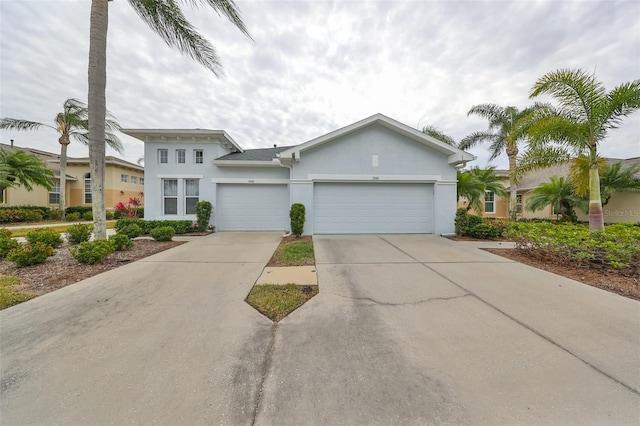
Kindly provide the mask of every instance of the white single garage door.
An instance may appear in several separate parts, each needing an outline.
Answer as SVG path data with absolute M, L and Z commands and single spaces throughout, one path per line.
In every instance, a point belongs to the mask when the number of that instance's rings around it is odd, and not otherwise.
M 215 214 L 216 226 L 219 231 L 256 231 L 271 230 L 284 231 L 290 228 L 289 222 L 289 191 L 287 185 L 255 184 L 217 184 L 217 206 Z
M 314 233 L 322 234 L 341 233 L 433 233 L 433 184 L 418 183 L 414 184 L 400 183 L 314 183 Z

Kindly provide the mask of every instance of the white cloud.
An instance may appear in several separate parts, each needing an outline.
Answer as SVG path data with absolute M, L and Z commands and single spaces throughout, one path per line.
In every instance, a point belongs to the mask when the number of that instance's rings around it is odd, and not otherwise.
M 169 47 L 144 24 L 125 0 L 110 1 L 107 105 L 124 127 L 197 128 L 225 129 L 244 147 L 299 144 L 379 111 L 416 128 L 430 123 L 459 139 L 487 124 L 465 114 L 473 104 L 490 103 L 523 107 L 531 103 L 527 96 L 531 86 L 542 74 L 559 68 L 578 67 L 595 71 L 608 88 L 640 77 L 640 3 L 633 1 L 428 1 L 420 2 L 398 1 L 238 1 L 253 42 L 211 10 L 189 11 L 189 18 L 217 48 L 227 76 L 219 80 L 208 71 Z M 0 1 L 1 115 L 50 122 L 66 97 L 86 98 L 89 14 L 90 1 Z M 622 157 L 640 156 L 640 114 L 633 115 L 601 145 L 603 155 Z M 26 133 L 0 132 L 3 144 L 13 137 L 17 144 L 57 151 L 57 136 L 46 131 Z M 136 161 L 142 154 L 142 143 L 124 136 L 127 160 Z M 472 150 L 481 166 L 487 163 L 489 155 L 484 147 Z M 71 155 L 86 155 L 86 148 L 72 145 Z M 492 163 L 506 168 L 506 159 L 501 157 Z

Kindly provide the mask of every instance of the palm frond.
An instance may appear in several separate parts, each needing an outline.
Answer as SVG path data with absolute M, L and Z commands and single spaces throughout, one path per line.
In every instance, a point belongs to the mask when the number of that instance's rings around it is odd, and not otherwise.
M 431 125 L 423 126 L 422 133 L 426 134 L 447 144 L 456 147 L 457 144 L 454 138 L 446 134 L 434 126 Z
M 184 0 L 196 8 L 202 5 L 211 7 L 220 14 L 224 15 L 228 19 L 249 38 L 252 39 L 242 19 L 234 1 L 232 0 Z
M 463 138 L 460 142 L 458 147 L 463 150 L 468 149 L 483 142 L 488 141 L 492 142 L 498 136 L 488 131 L 479 131 L 471 134 Z
M 53 172 L 47 168 L 44 162 L 34 155 L 25 152 L 19 149 L 9 150 L 0 149 L 0 186 L 9 187 L 22 186 L 28 191 L 32 191 L 34 185 L 44 187 L 49 191 L 52 187 Z
M 53 127 L 42 123 L 31 121 L 19 119 L 9 118 L 0 118 L 0 129 L 14 130 L 23 131 L 34 130 L 44 126 L 44 127 L 48 127 L 53 128 Z
M 634 112 L 640 108 L 640 79 L 634 81 L 625 83 L 615 88 L 607 94 L 607 101 L 603 105 L 603 110 L 601 114 L 603 121 L 602 125 L 607 129 L 614 129 L 619 127 L 622 122 L 622 118 L 627 116 Z
M 537 147 L 531 147 L 519 158 L 516 170 L 512 172 L 514 180 L 517 182 L 521 179 L 523 175 L 534 170 L 546 168 L 555 165 L 566 163 L 571 160 L 571 152 L 564 147 L 552 146 L 539 146 Z

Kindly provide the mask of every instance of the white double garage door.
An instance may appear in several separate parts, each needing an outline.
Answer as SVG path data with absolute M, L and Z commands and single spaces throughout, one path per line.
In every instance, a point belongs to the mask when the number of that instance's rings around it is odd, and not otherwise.
M 317 182 L 313 184 L 314 198 L 314 215 L 306 214 L 313 217 L 315 234 L 386 233 L 433 233 L 434 190 L 433 184 L 417 183 L 340 183 L 323 183 Z M 218 184 L 216 222 L 218 229 L 224 231 L 247 231 L 270 230 L 284 231 L 290 229 L 289 218 L 290 198 L 288 185 L 242 184 Z

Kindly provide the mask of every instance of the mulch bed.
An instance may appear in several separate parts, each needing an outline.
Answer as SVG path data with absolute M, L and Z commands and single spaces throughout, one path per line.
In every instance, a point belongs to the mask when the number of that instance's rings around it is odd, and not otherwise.
M 81 264 L 72 257 L 68 249 L 69 245 L 65 243 L 56 250 L 54 255 L 43 264 L 20 268 L 10 261 L 0 261 L 0 275 L 9 275 L 18 277 L 20 281 L 20 290 L 38 296 L 58 289 L 98 274 L 183 244 L 185 241 L 158 241 L 146 239 L 133 240 L 134 245 L 131 249 L 110 254 L 104 262 L 93 265 Z

